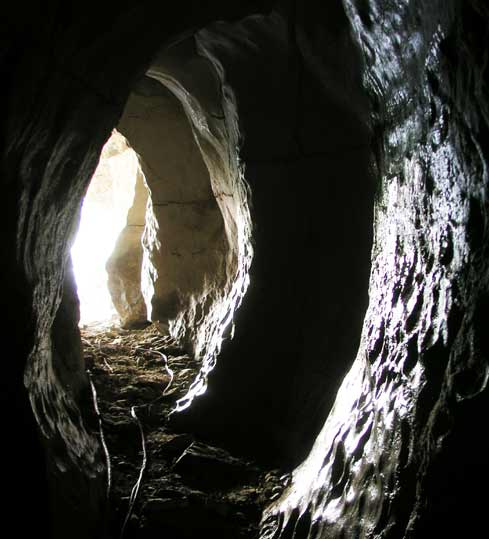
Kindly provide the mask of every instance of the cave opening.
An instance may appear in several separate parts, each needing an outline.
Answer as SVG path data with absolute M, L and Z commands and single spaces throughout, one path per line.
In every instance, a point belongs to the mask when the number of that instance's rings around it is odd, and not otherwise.
M 260 513 L 269 496 L 277 497 L 284 479 L 277 468 L 262 466 L 192 432 L 169 426 L 169 416 L 188 408 L 194 399 L 205 392 L 208 375 L 214 369 L 222 341 L 232 336 L 233 315 L 245 295 L 252 253 L 248 190 L 239 161 L 237 117 L 233 97 L 222 95 L 223 76 L 209 59 L 198 56 L 193 38 L 170 51 L 163 51 L 145 76 L 141 77 L 131 92 L 116 128 L 104 148 L 84 201 L 79 232 L 72 251 L 74 271 L 78 286 L 83 353 L 101 420 L 101 427 L 110 475 L 110 498 L 109 527 L 114 536 L 121 533 L 126 537 L 148 537 L 164 531 L 182 539 L 201 531 L 228 536 L 257 534 Z M 105 310 L 101 311 L 101 287 L 105 284 L 108 291 Z M 179 511 L 200 514 L 199 522 L 183 518 Z M 96 267 L 95 253 L 99 248 L 101 258 Z M 96 281 L 93 277 L 95 270 L 102 276 Z M 107 224 L 107 240 L 101 235 Z M 85 293 L 85 281 L 93 287 Z M 84 302 L 95 299 L 94 308 Z M 90 273 L 82 262 L 89 262 Z
M 136 152 L 140 167 L 129 219 L 107 264 L 110 292 L 123 327 L 82 334 L 86 358 L 98 396 L 111 462 L 113 503 L 112 526 L 137 535 L 164 530 L 190 537 L 197 531 L 194 521 L 183 524 L 180 513 L 191 498 L 190 514 L 203 513 L 203 527 L 219 534 L 257 533 L 261 509 L 276 498 L 288 482 L 290 470 L 307 455 L 357 349 L 366 302 L 373 213 L 373 173 L 367 101 L 360 88 L 360 66 L 356 50 L 346 41 L 344 54 L 351 59 L 347 69 L 329 66 L 327 92 L 320 72 L 300 59 L 285 19 L 278 15 L 246 20 L 232 29 L 222 23 L 160 51 L 132 90 L 116 128 Z M 257 49 L 245 50 L 240 62 L 233 54 L 234 38 L 245 43 L 251 33 Z M 311 383 L 316 375 L 328 381 L 319 388 Z M 282 89 L 280 80 L 291 76 L 294 83 Z M 325 181 L 315 181 L 320 169 L 326 170 Z M 134 507 L 128 493 L 135 487 L 137 496 Z M 271 70 L 267 54 L 278 58 Z M 292 102 L 295 114 L 283 116 Z M 351 185 L 355 185 L 356 197 L 349 197 Z M 141 428 L 142 446 L 138 442 L 137 427 Z M 328 362 L 318 350 L 328 350 Z M 178 508 L 174 521 L 169 509 Z M 246 183 L 241 160 L 246 163 Z M 342 95 L 347 86 L 350 100 Z
M 134 198 L 137 177 L 140 168 L 138 158 L 122 136 L 115 130 L 102 150 L 100 160 L 83 201 L 79 228 L 71 250 L 71 254 L 80 308 L 80 325 L 102 324 L 108 326 L 115 324 L 119 319 L 109 290 L 106 264 L 113 252 L 122 229 L 127 225 L 128 214 Z

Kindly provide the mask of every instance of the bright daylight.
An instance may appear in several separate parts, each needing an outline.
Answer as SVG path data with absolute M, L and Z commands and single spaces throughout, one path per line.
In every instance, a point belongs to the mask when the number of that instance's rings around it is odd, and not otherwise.
M 107 274 L 105 265 L 113 250 L 117 239 L 126 222 L 127 214 L 133 200 L 138 164 L 137 154 L 127 145 L 126 139 L 115 131 L 104 147 L 99 163 L 84 200 L 79 230 L 71 252 L 80 302 L 80 325 L 114 322 L 117 318 L 107 286 Z

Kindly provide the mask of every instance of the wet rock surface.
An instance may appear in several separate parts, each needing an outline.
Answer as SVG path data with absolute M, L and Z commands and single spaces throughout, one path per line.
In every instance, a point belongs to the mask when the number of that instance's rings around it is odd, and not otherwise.
M 106 264 L 108 278 L 107 283 L 114 306 L 119 316 L 121 326 L 128 329 L 134 329 L 142 327 L 146 324 L 148 318 L 146 305 L 141 291 L 141 270 L 143 257 L 142 236 L 144 232 L 146 208 L 148 193 L 143 174 L 138 166 L 135 185 L 134 198 L 128 212 L 126 225 L 119 235 L 113 251 Z
M 124 538 L 151 538 L 165 534 L 175 539 L 188 539 L 204 533 L 216 539 L 256 538 L 263 508 L 282 492 L 286 479 L 278 470 L 265 469 L 251 462 L 233 456 L 223 449 L 203 443 L 190 433 L 175 433 L 167 426 L 168 417 L 177 399 L 185 394 L 200 368 L 197 361 L 174 346 L 172 342 L 158 333 L 154 326 L 141 330 L 108 329 L 91 326 L 81 330 L 86 360 L 96 391 L 105 442 L 111 461 L 110 526 L 113 537 L 118 537 L 124 527 Z
M 160 88 L 151 95 L 131 94 L 118 127 L 139 155 L 149 196 L 149 201 L 143 221 L 142 247 L 139 265 L 141 289 L 146 305 L 148 318 L 158 324 L 173 336 L 189 343 L 193 341 L 188 336 L 203 314 L 195 306 L 202 304 L 203 313 L 207 314 L 212 298 L 218 297 L 236 271 L 234 258 L 229 255 L 230 248 L 226 238 L 224 221 L 215 196 L 207 167 L 193 134 L 191 125 L 179 100 L 163 84 L 155 83 Z
M 487 84 L 487 47 L 479 40 L 489 35 L 489 10 L 480 2 L 402 2 L 353 0 L 344 2 L 354 35 L 366 61 L 364 79 L 373 105 L 372 122 L 378 133 L 377 164 L 380 183 L 375 212 L 375 236 L 369 292 L 370 304 L 366 314 L 358 356 L 339 391 L 332 410 L 306 461 L 294 471 L 292 484 L 280 501 L 269 508 L 261 532 L 261 538 L 383 538 L 476 537 L 486 525 L 484 497 L 478 494 L 479 484 L 488 484 L 489 444 L 479 433 L 488 404 L 489 342 L 480 322 L 489 316 L 489 283 L 487 205 L 489 190 L 487 134 L 489 115 Z

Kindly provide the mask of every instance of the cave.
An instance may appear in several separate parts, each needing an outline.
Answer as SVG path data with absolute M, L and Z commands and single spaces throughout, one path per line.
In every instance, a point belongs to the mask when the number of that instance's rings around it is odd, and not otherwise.
M 132 151 L 133 184 L 126 197 L 122 227 L 107 264 L 110 295 L 121 326 L 96 333 L 116 351 L 134 338 L 164 397 L 168 392 L 172 361 L 181 365 L 188 383 L 157 424 L 151 452 L 178 446 L 171 473 L 191 443 L 227 456 L 227 465 L 268 472 L 277 484 L 262 489 L 252 528 L 226 528 L 236 507 L 201 495 L 198 484 L 181 504 L 163 494 L 137 501 L 153 514 L 152 527 L 143 529 L 134 518 L 121 536 L 184 539 L 200 534 L 223 538 L 291 539 L 470 537 L 484 529 L 489 447 L 483 428 L 488 401 L 489 345 L 484 324 L 489 315 L 488 136 L 489 120 L 488 65 L 489 9 L 483 0 L 330 0 L 275 0 L 188 2 L 108 2 L 34 6 L 20 2 L 5 9 L 0 59 L 6 113 L 1 132 L 4 299 L 2 400 L 3 408 L 4 522 L 19 536 L 116 538 L 123 516 L 114 524 L 114 496 L 111 484 L 114 459 L 101 379 L 119 366 L 93 363 L 97 351 L 80 326 L 80 306 L 70 253 L 77 234 L 85 196 L 104 156 Z M 136 463 L 147 455 L 138 443 L 151 426 L 135 399 L 126 428 Z M 208 472 L 197 454 L 195 474 L 216 490 L 223 474 Z M 109 148 L 114 136 L 119 137 L 117 151 Z M 170 472 L 162 466 L 160 481 Z
M 140 295 L 134 289 L 141 289 L 139 276 L 141 261 L 137 253 L 131 252 L 132 238 L 141 226 L 138 221 L 139 214 L 147 197 L 138 156 L 119 132 L 115 129 L 102 150 L 99 162 L 83 200 L 78 229 L 71 250 L 71 257 L 80 311 L 79 322 L 81 326 L 100 324 L 109 326 L 119 320 L 122 325 L 143 323 L 139 299 Z M 111 264 L 107 267 L 109 259 L 123 260 L 126 253 L 129 258 L 126 264 L 118 263 L 118 270 L 109 283 L 108 274 Z M 134 283 L 133 287 L 126 287 L 120 289 L 127 280 Z

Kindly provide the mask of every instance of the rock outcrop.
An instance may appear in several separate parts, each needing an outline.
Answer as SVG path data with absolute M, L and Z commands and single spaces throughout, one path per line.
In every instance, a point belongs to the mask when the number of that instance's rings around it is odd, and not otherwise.
M 146 209 L 148 197 L 148 192 L 140 166 L 137 172 L 133 202 L 128 212 L 126 225 L 119 235 L 113 251 L 106 265 L 108 276 L 108 286 L 114 306 L 119 316 L 122 328 L 137 328 L 145 325 L 148 319 L 146 306 L 141 289 L 141 272 L 143 257 L 142 237 L 146 221 Z

